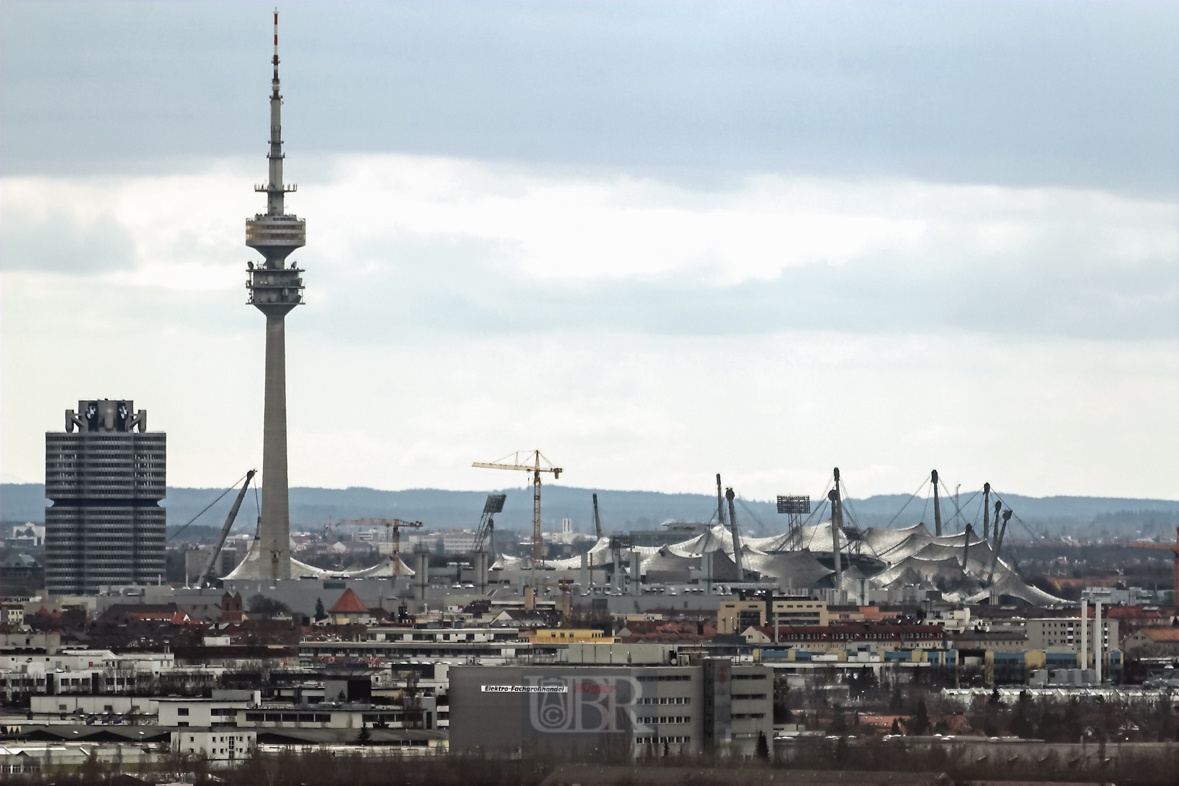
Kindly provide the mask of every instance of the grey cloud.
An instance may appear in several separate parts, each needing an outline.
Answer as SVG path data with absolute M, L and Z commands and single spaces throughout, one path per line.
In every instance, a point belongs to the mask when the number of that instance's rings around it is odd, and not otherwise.
M 282 15 L 288 152 L 394 151 L 606 168 L 688 178 L 710 177 L 708 170 L 772 170 L 840 177 L 892 176 L 949 182 L 1084 186 L 1173 196 L 1179 184 L 1179 9 L 1175 4 L 899 3 L 792 3 L 312 4 L 295 4 Z M 1 5 L 4 89 L 0 99 L 4 170 L 129 169 L 190 155 L 262 155 L 266 112 L 268 10 L 263 4 L 6 4 Z
M 0 252 L 5 270 L 33 270 L 62 273 L 94 273 L 136 267 L 136 255 L 133 239 L 125 229 L 107 217 L 88 223 L 79 222 L 76 217 L 63 211 L 53 211 L 35 218 L 16 207 L 7 211 L 0 226 Z
M 376 272 L 317 275 L 315 263 L 307 277 L 309 307 L 301 314 L 307 329 L 355 341 L 395 342 L 432 333 L 537 335 L 555 331 L 616 332 L 689 335 L 746 335 L 793 331 L 831 331 L 874 334 L 959 332 L 1021 336 L 1035 335 L 1098 339 L 1174 339 L 1179 333 L 1179 278 L 1172 260 L 1158 256 L 1135 263 L 1117 262 L 1079 247 L 1036 246 L 999 260 L 974 256 L 946 257 L 935 265 L 886 254 L 863 257 L 840 267 L 817 263 L 787 269 L 773 280 L 711 286 L 694 277 L 668 277 L 657 280 L 537 281 L 502 272 L 501 263 L 510 251 L 473 241 L 391 245 L 367 250 L 367 258 L 385 259 Z

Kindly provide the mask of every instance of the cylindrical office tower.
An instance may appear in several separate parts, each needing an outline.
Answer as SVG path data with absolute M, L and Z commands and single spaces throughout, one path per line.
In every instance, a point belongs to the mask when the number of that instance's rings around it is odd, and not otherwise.
M 249 263 L 247 286 L 250 293 L 248 303 L 258 308 L 266 317 L 264 428 L 261 517 L 256 545 L 258 578 L 290 579 L 289 521 L 285 380 L 285 315 L 302 302 L 303 282 L 296 262 L 287 267 L 286 258 L 294 250 L 305 245 L 305 221 L 284 212 L 284 195 L 297 189 L 283 183 L 283 161 L 281 127 L 281 97 L 278 69 L 278 14 L 275 18 L 272 91 L 270 97 L 270 126 L 269 179 L 267 184 L 255 186 L 255 190 L 267 194 L 267 212 L 246 220 L 246 245 L 260 252 L 266 259 L 260 264 Z
M 147 432 L 147 411 L 135 411 L 132 400 L 93 399 L 79 402 L 77 410 L 66 410 L 64 432 L 46 432 L 45 496 L 54 503 L 46 511 L 46 589 L 50 595 L 97 594 L 103 586 L 159 583 L 165 579 L 165 509 L 158 504 L 166 494 L 166 435 L 162 432 Z

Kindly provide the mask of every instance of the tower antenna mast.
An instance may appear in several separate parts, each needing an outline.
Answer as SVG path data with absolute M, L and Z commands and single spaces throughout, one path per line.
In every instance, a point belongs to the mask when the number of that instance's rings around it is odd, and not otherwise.
M 286 259 L 295 249 L 305 245 L 305 221 L 285 212 L 284 194 L 296 191 L 296 185 L 284 185 L 281 121 L 282 99 L 278 68 L 278 9 L 274 13 L 274 43 L 272 88 L 270 95 L 270 135 L 268 157 L 268 183 L 255 186 L 255 191 L 267 195 L 266 211 L 246 220 L 246 245 L 263 255 L 262 264 L 248 263 L 248 303 L 262 311 L 266 318 L 266 332 L 262 501 L 257 543 L 258 557 L 254 562 L 260 575 L 242 578 L 287 579 L 291 577 L 285 379 L 285 315 L 303 302 L 302 270 L 293 261 L 288 267 Z

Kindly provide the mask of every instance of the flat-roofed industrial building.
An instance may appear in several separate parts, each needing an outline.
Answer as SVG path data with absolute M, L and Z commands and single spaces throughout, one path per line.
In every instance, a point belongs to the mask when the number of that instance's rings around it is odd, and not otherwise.
M 703 658 L 666 665 L 596 665 L 582 664 L 483 666 L 455 666 L 450 671 L 450 724 L 451 750 L 517 752 L 548 750 L 571 755 L 614 752 L 634 755 L 693 754 L 716 748 L 739 747 L 746 756 L 755 751 L 759 734 L 773 740 L 773 672 L 766 666 L 734 663 L 725 658 Z

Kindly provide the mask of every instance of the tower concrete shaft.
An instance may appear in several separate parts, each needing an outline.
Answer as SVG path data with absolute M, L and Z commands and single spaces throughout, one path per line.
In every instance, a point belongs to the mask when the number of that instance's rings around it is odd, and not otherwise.
M 305 221 L 285 213 L 284 194 L 296 191 L 296 186 L 284 184 L 281 121 L 282 100 L 278 70 L 278 15 L 276 11 L 275 20 L 272 90 L 270 97 L 271 118 L 268 184 L 255 186 L 255 191 L 267 193 L 267 212 L 246 220 L 246 245 L 260 252 L 266 260 L 259 266 L 248 263 L 249 302 L 266 315 L 266 339 L 262 503 L 256 548 L 259 552 L 259 578 L 290 579 L 289 520 L 285 377 L 285 315 L 303 302 L 302 270 L 293 262 L 287 267 L 286 258 L 295 249 L 305 245 Z

